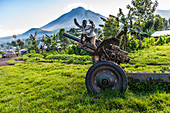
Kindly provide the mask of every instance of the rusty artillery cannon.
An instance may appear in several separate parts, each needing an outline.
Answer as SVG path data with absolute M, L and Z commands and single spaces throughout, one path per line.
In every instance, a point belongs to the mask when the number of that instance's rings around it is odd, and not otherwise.
M 130 58 L 128 55 L 128 52 L 124 51 L 120 49 L 119 48 L 120 37 L 125 33 L 122 31 L 115 37 L 110 38 L 103 41 L 100 41 L 96 42 L 98 46 L 96 50 L 93 47 L 88 41 L 83 41 L 81 45 L 78 45 L 79 48 L 91 53 L 93 64 L 89 69 L 86 75 L 86 81 L 85 81 L 87 89 L 90 92 L 98 93 L 108 88 L 112 90 L 117 91 L 123 92 L 126 91 L 128 82 L 129 79 L 132 82 L 145 82 L 143 81 L 150 82 L 169 82 L 170 80 L 170 73 L 125 73 L 122 68 L 118 65 L 119 63 L 128 62 L 129 62 Z M 74 36 L 67 33 L 63 33 L 64 36 L 69 38 L 78 42 L 80 41 L 80 39 Z

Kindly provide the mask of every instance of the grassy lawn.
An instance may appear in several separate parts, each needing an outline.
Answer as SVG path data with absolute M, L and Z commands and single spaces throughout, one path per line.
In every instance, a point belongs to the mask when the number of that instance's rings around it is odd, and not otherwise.
M 25 55 L 19 59 L 27 59 L 27 61 L 21 61 L 13 66 L 6 66 L 0 67 L 0 112 L 121 112 L 119 113 L 126 112 L 149 112 L 153 113 L 158 112 L 170 112 L 170 96 L 169 91 L 170 83 L 129 83 L 127 91 L 123 94 L 119 94 L 118 92 L 105 91 L 99 94 L 92 94 L 87 91 L 85 84 L 85 79 L 86 73 L 92 64 L 90 57 L 86 56 L 83 57 L 74 55 L 63 55 L 65 58 L 61 58 L 62 55 L 48 56 L 44 59 L 42 55 L 37 55 L 34 54 L 30 55 Z M 130 53 L 130 57 L 134 57 L 129 64 L 121 64 L 121 66 L 124 66 L 126 72 L 143 71 L 168 71 L 170 64 L 170 45 L 165 45 L 163 46 L 155 46 L 148 49 L 141 50 L 134 53 Z M 7 62 L 13 62 L 12 60 Z
M 130 63 L 126 64 L 122 64 L 120 65 L 125 67 L 125 71 L 128 72 L 138 72 L 136 71 L 141 72 L 141 71 L 144 72 L 148 72 L 159 71 L 157 72 L 163 71 L 167 72 L 170 71 L 170 43 L 168 44 L 167 44 L 163 46 L 153 46 L 149 48 L 142 50 L 137 51 L 133 53 L 130 53 L 129 56 L 133 58 L 135 58 L 130 60 Z

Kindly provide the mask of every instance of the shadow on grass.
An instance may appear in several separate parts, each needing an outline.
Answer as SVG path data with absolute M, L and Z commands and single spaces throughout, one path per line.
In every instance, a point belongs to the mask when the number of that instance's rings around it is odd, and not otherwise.
M 102 93 L 91 93 L 85 92 L 84 94 L 85 98 L 87 95 L 93 99 L 105 99 L 107 100 L 115 98 L 120 98 L 124 99 L 128 97 L 126 96 L 131 92 L 135 95 L 141 95 L 146 96 L 154 94 L 158 92 L 163 93 L 165 92 L 168 93 L 170 92 L 170 84 L 167 82 L 161 83 L 163 82 L 157 83 L 159 82 L 150 83 L 152 82 L 145 82 L 141 83 L 128 83 L 128 87 L 126 91 L 126 92 L 121 93 L 117 91 L 112 91 L 108 89 L 105 89 L 107 90 L 100 92 Z
M 170 84 L 167 82 L 162 83 L 164 82 L 143 82 L 141 83 L 128 83 L 128 90 L 132 92 L 133 92 L 133 94 L 137 95 L 141 95 L 146 96 L 154 94 L 158 92 L 163 93 L 165 92 L 168 93 L 170 92 Z

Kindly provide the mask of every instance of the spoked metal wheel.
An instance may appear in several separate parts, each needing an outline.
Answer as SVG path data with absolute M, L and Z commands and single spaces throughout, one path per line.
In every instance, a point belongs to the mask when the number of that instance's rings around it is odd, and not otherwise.
M 127 78 L 123 70 L 116 64 L 111 62 L 106 61 L 102 61 L 97 63 L 92 66 L 91 66 L 86 75 L 86 86 L 89 92 L 99 93 L 100 92 L 106 89 L 111 89 L 111 90 L 123 92 L 126 91 L 127 87 Z

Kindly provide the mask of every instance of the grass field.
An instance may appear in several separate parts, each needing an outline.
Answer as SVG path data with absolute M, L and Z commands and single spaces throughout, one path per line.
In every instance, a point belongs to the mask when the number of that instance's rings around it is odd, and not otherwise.
M 18 62 L 13 66 L 6 66 L 0 67 L 0 112 L 66 112 L 118 112 L 122 113 L 133 112 L 149 112 L 153 113 L 158 112 L 170 112 L 170 96 L 169 91 L 170 83 L 129 83 L 127 91 L 121 95 L 117 92 L 105 91 L 99 94 L 92 94 L 87 91 L 85 84 L 85 79 L 86 73 L 92 64 L 91 60 L 89 56 L 63 55 L 58 54 L 54 55 L 48 55 L 45 60 L 42 55 L 34 54 L 30 54 L 19 58 L 23 60 L 27 59 L 27 61 L 22 61 Z M 159 46 L 154 46 L 148 49 L 141 50 L 130 54 L 131 57 L 134 57 L 129 64 L 121 64 L 121 66 L 124 66 L 126 72 L 143 71 L 148 71 L 153 72 L 154 70 L 159 71 L 168 71 L 170 66 L 170 43 L 169 45 Z M 13 60 L 7 62 L 15 62 Z
M 126 72 L 143 71 L 143 72 L 147 71 L 151 72 L 156 71 L 163 71 L 167 72 L 170 71 L 170 43 L 168 44 L 167 44 L 163 46 L 153 46 L 147 49 L 137 51 L 133 53 L 130 53 L 129 56 L 133 58 L 135 58 L 130 60 L 130 63 L 126 64 L 121 64 L 121 66 L 125 66 L 126 67 L 125 70 Z

